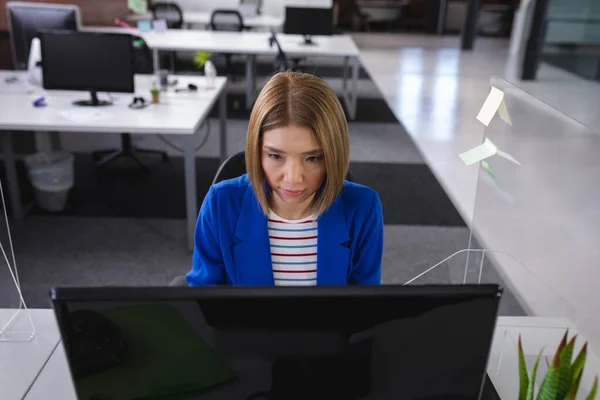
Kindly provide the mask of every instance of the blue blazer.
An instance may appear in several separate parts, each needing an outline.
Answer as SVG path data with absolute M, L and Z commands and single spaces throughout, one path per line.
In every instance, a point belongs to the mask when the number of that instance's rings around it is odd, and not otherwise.
M 262 286 L 274 285 L 267 218 L 257 200 L 247 174 L 211 186 L 200 209 L 195 232 L 195 244 L 192 269 L 186 276 L 189 286 L 195 286 L 219 284 Z M 317 285 L 380 284 L 383 243 L 383 219 L 381 202 L 377 193 L 368 187 L 345 181 L 341 192 L 334 202 L 318 219 L 317 260 Z

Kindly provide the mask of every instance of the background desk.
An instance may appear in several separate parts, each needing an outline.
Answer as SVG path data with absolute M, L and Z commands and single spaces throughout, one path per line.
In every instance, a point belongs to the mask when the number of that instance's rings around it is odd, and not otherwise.
M 179 82 L 179 86 L 184 86 L 189 83 L 196 84 L 199 89 L 196 93 L 174 93 L 173 89 L 161 94 L 161 103 L 139 110 L 128 108 L 134 94 L 113 94 L 115 104 L 108 107 L 97 107 L 93 109 L 109 115 L 108 117 L 88 122 L 76 122 L 63 116 L 60 112 L 85 109 L 71 104 L 75 100 L 85 99 L 90 96 L 88 92 L 46 91 L 40 88 L 29 93 L 25 91 L 26 85 L 21 83 L 6 91 L 0 91 L 0 133 L 2 133 L 2 148 L 6 165 L 7 178 L 13 215 L 18 218 L 23 215 L 19 193 L 11 136 L 19 131 L 40 131 L 114 133 L 181 135 L 184 139 L 184 150 L 187 232 L 189 249 L 193 249 L 193 237 L 198 210 L 196 186 L 195 151 L 196 144 L 194 139 L 200 127 L 219 98 L 221 160 L 226 157 L 226 88 L 227 78 L 217 77 L 215 89 L 205 89 L 206 81 L 203 77 L 183 76 L 174 76 Z M 155 76 L 143 75 L 135 78 L 136 95 L 150 99 L 150 90 Z M 17 75 L 22 83 L 26 74 L 9 71 L 0 72 L 0 81 L 5 87 L 4 77 Z M 42 96 L 46 98 L 48 106 L 43 108 L 34 108 L 31 101 Z
M 159 51 L 180 51 L 193 52 L 200 51 L 246 55 L 246 104 L 249 109 L 252 105 L 256 90 L 256 55 L 277 55 L 277 49 L 268 43 L 272 33 L 262 32 L 234 32 L 191 30 L 169 30 L 165 32 L 155 32 L 141 33 L 136 30 L 114 27 L 97 27 L 89 26 L 81 28 L 83 31 L 125 33 L 135 34 L 143 38 L 152 50 L 154 59 L 154 70 L 159 71 Z M 330 57 L 343 57 L 344 63 L 341 73 L 343 81 L 343 97 L 347 110 L 349 119 L 355 119 L 360 60 L 360 53 L 352 37 L 348 35 L 314 36 L 313 40 L 317 45 L 303 45 L 303 36 L 299 35 L 277 34 L 277 39 L 288 58 L 295 57 L 325 56 Z M 351 82 L 348 86 L 348 71 L 351 67 Z
M 280 30 L 282 27 L 284 22 L 284 18 L 262 14 L 250 17 L 242 16 L 243 22 L 246 27 L 258 29 L 272 30 L 270 29 Z M 192 28 L 193 25 L 202 25 L 206 27 L 210 26 L 210 23 L 212 12 L 190 11 L 183 11 L 183 22 L 188 28 Z M 152 19 L 152 13 L 147 13 L 145 14 L 136 14 L 127 16 L 125 20 L 135 22 L 141 20 L 147 20 Z

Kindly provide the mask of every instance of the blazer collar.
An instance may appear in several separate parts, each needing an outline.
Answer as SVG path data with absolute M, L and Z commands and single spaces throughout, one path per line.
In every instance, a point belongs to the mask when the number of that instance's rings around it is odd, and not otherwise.
M 274 284 L 267 220 L 255 196 L 252 186 L 248 185 L 243 200 L 235 230 L 235 237 L 238 241 L 233 250 L 238 284 L 263 286 Z M 347 284 L 349 274 L 351 250 L 348 228 L 342 199 L 339 195 L 332 204 L 318 219 L 317 260 L 317 284 L 322 285 L 340 285 Z
M 351 251 L 349 235 L 347 223 L 344 211 L 344 205 L 341 196 L 338 196 L 332 204 L 318 219 L 317 266 L 317 285 L 345 285 L 348 281 Z
M 267 223 L 267 219 L 254 193 L 252 185 L 248 185 L 243 200 L 235 231 L 235 237 L 239 242 L 234 245 L 233 251 L 236 274 L 235 281 L 240 285 L 262 286 L 274 284 L 270 246 Z

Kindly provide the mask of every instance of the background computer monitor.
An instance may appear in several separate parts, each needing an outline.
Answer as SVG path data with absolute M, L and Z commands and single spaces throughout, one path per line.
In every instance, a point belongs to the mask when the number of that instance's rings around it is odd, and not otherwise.
M 477 399 L 481 392 L 494 330 L 501 290 L 497 285 L 449 286 L 353 286 L 298 288 L 269 287 L 135 288 L 57 288 L 52 290 L 51 297 L 79 399 L 102 398 L 153 398 L 159 394 L 166 398 L 191 399 L 268 399 L 272 400 L 323 399 Z
M 131 35 L 125 34 L 77 32 L 42 31 L 40 35 L 42 54 L 43 83 L 45 89 L 90 91 L 92 100 L 74 102 L 78 105 L 107 105 L 111 103 L 97 100 L 97 92 L 115 92 L 134 93 L 133 41 Z
M 284 33 L 289 34 L 297 34 L 305 36 L 304 44 L 314 44 L 311 39 L 312 35 L 333 35 L 333 8 L 327 8 L 292 7 L 286 7 L 284 27 Z
M 42 4 L 18 2 L 7 2 L 7 10 L 8 24 L 10 35 L 10 39 L 14 68 L 20 70 L 27 69 L 30 48 L 32 40 L 37 36 L 40 30 L 78 30 L 80 26 L 80 11 L 79 7 L 72 5 L 48 4 Z

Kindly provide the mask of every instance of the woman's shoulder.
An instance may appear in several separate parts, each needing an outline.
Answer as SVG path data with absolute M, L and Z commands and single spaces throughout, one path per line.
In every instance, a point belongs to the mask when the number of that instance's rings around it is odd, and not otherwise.
M 250 182 L 247 173 L 238 177 L 225 180 L 219 182 L 214 184 L 210 187 L 210 191 L 213 195 L 222 196 L 228 196 L 243 195 L 246 191 L 249 186 L 250 186 Z
M 367 186 L 353 182 L 348 181 L 344 181 L 344 184 L 340 196 L 345 205 L 352 205 L 359 206 L 371 204 L 371 205 L 375 202 L 379 202 L 379 196 L 377 192 L 373 189 Z

